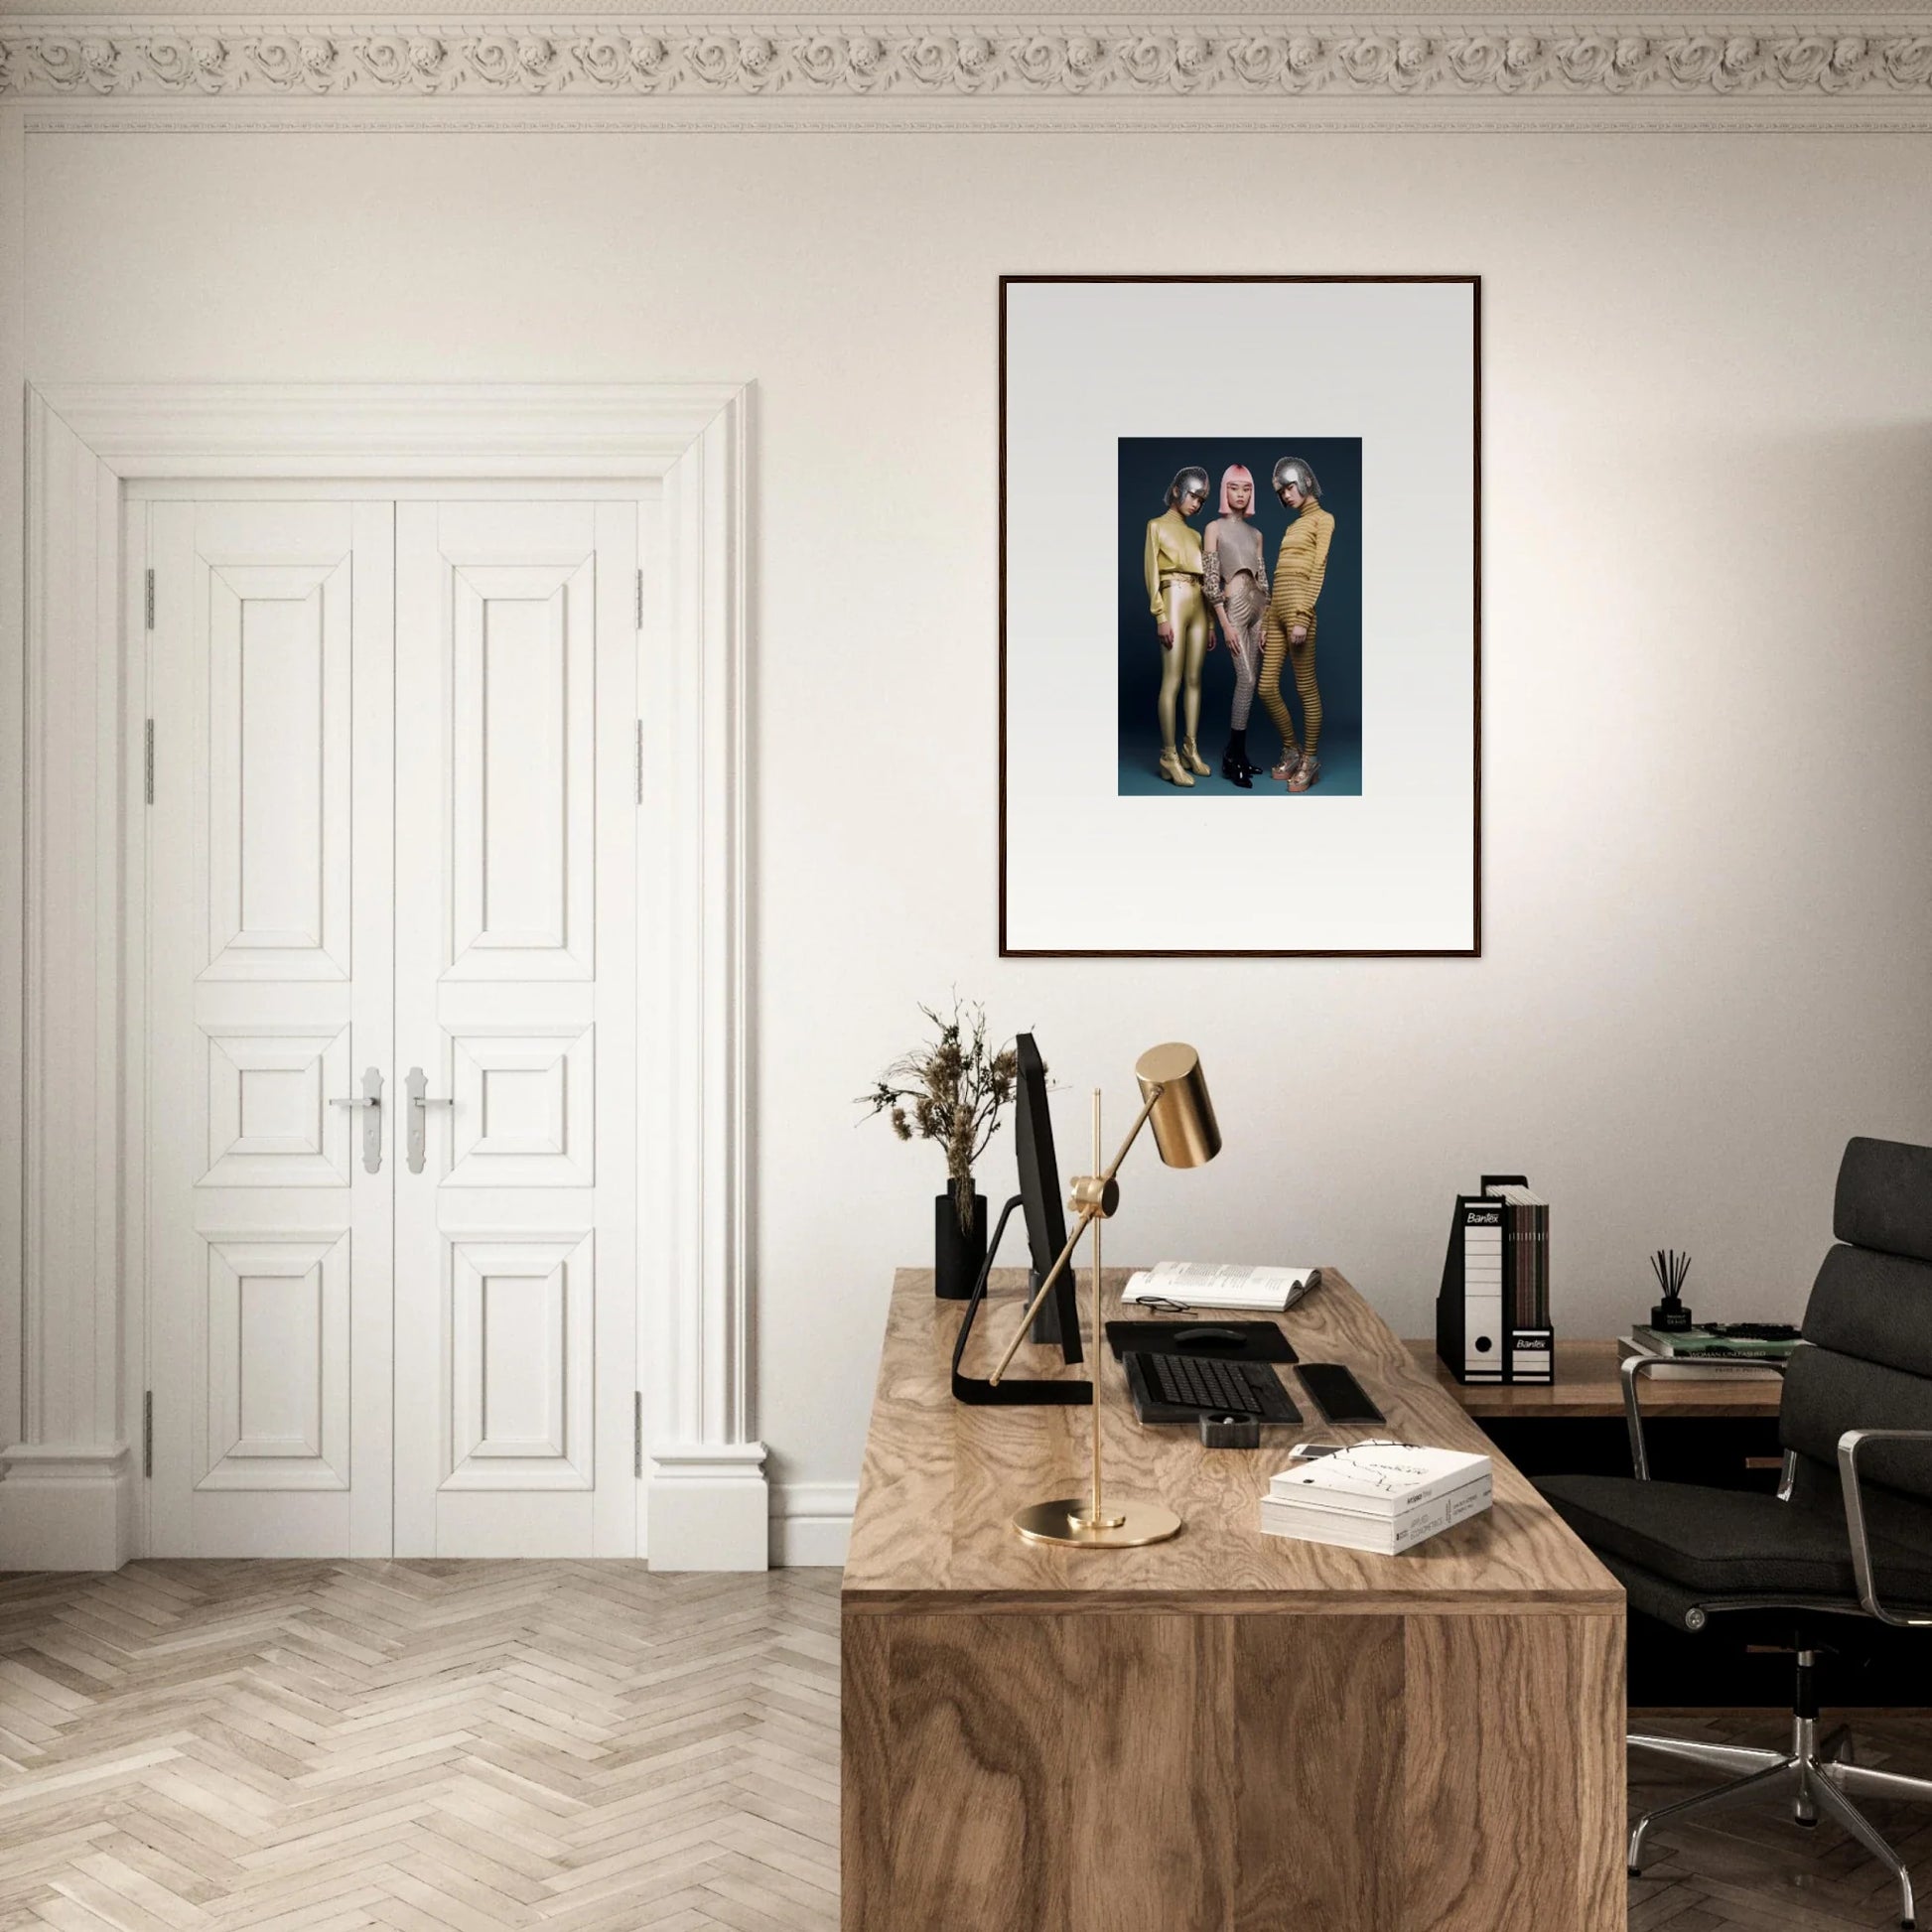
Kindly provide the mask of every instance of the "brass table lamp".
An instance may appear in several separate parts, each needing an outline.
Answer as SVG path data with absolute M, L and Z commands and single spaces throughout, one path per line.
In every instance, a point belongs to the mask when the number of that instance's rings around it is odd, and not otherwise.
M 1129 1548 L 1153 1544 L 1176 1536 L 1182 1523 L 1162 1503 L 1105 1498 L 1102 1479 L 1100 1380 L 1106 1355 L 1101 1311 L 1101 1222 L 1115 1212 L 1120 1198 L 1116 1175 L 1144 1126 L 1151 1125 L 1162 1160 L 1171 1167 L 1193 1168 L 1212 1160 L 1221 1149 L 1221 1137 L 1195 1049 L 1179 1042 L 1151 1047 L 1137 1062 L 1136 1073 L 1144 1104 L 1123 1143 L 1105 1170 L 1073 1180 L 1068 1206 L 1077 1217 L 1064 1246 L 1046 1274 L 990 1381 L 996 1385 L 1005 1373 L 1039 1309 L 1073 1255 L 1082 1235 L 1092 1228 L 1090 1265 L 1093 1331 L 1090 1493 L 1035 1503 L 1021 1510 L 1011 1519 L 1016 1532 L 1032 1541 L 1089 1548 Z M 1097 1170 L 1102 1158 L 1101 1093 L 1093 1093 L 1093 1159 Z

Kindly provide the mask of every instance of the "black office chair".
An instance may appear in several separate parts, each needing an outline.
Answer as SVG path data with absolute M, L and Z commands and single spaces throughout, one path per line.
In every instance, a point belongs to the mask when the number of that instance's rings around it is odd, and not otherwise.
M 1778 1496 L 1649 1480 L 1638 1389 L 1651 1363 L 1629 1360 L 1622 1371 L 1636 1477 L 1549 1476 L 1537 1485 L 1625 1587 L 1630 1608 L 1695 1633 L 1717 1616 L 1798 1653 L 1791 1749 L 1782 1752 L 1631 1733 L 1628 1743 L 1738 1774 L 1728 1783 L 1647 1813 L 1632 1830 L 1627 1861 L 1633 1874 L 1651 1827 L 1774 1797 L 1789 1797 L 1800 1826 L 1827 1815 L 1896 1875 L 1904 1927 L 1915 1921 L 1908 1868 L 1853 1802 L 1854 1796 L 1932 1801 L 1932 1782 L 1858 1765 L 1847 1729 L 1817 1737 L 1816 1654 L 1851 1647 L 1876 1622 L 1932 1629 L 1932 1149 L 1861 1138 L 1849 1143 L 1838 1176 L 1833 1247 L 1819 1272 L 1781 1393 L 1779 1421 L 1785 1467 Z

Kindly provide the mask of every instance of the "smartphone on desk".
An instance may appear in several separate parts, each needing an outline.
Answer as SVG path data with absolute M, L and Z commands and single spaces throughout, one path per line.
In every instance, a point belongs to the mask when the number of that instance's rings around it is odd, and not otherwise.
M 1296 1370 L 1325 1422 L 1334 1425 L 1347 1425 L 1381 1423 L 1387 1420 L 1346 1366 L 1332 1363 L 1301 1363 Z

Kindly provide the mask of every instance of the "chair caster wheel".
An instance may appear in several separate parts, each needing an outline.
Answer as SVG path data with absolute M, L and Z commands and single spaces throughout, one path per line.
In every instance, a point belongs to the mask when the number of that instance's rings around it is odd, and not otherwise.
M 1794 1818 L 1794 1823 L 1803 1829 L 1815 1829 L 1820 1821 L 1816 1818 Z
M 1641 1875 L 1639 1868 L 1634 1865 L 1627 1865 L 1626 1869 L 1628 1877 L 1635 1878 Z

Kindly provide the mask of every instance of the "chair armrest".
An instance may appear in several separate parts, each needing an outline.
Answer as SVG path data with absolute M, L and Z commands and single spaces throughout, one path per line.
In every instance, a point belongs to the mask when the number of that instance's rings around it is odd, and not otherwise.
M 1650 1480 L 1638 1387 L 1639 1380 L 1648 1372 L 1673 1362 L 1678 1358 L 1653 1355 L 1637 1355 L 1623 1359 L 1620 1368 L 1634 1475 L 1640 1480 Z M 1702 1369 L 1737 1370 L 1771 1368 L 1782 1378 L 1787 1361 L 1730 1357 L 1697 1357 L 1697 1364 Z
M 1932 1446 L 1932 1430 L 1872 1429 L 1848 1431 L 1839 1439 L 1838 1453 L 1847 1524 L 1856 1582 L 1862 1605 L 1870 1616 L 1893 1626 L 1932 1626 L 1932 1608 L 1915 1612 L 1888 1609 L 1878 1599 L 1869 1551 L 1858 1461 L 1859 1450 L 1867 1443 L 1912 1442 Z

